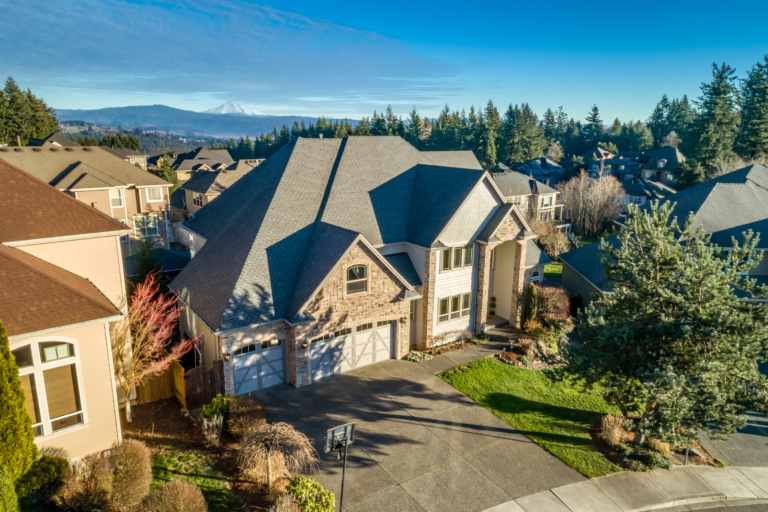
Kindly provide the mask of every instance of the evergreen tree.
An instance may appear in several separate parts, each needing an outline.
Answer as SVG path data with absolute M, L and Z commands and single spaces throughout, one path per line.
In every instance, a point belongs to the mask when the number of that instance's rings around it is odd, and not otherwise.
M 542 120 L 543 127 L 544 131 L 544 135 L 547 140 L 551 140 L 556 139 L 558 132 L 557 120 L 553 111 L 549 107 L 544 114 Z
M 694 121 L 692 139 L 694 145 L 692 156 L 703 163 L 709 164 L 717 160 L 733 158 L 735 154 L 733 148 L 738 125 L 737 92 L 733 68 L 725 64 L 719 67 L 713 63 L 712 78 L 710 83 L 702 83 L 701 88 L 702 93 L 697 102 L 699 113 Z
M 681 143 L 680 147 L 682 152 L 688 155 L 692 154 L 691 130 L 695 117 L 695 112 L 688 99 L 687 95 L 684 95 L 682 100 L 673 99 L 671 104 L 669 118 L 669 126 L 670 130 L 675 132 L 681 139 Z
M 604 126 L 599 114 L 599 108 L 594 104 L 586 119 L 587 124 L 582 132 L 588 147 L 592 148 L 596 147 L 597 143 L 601 140 L 604 134 Z
M 676 188 L 682 189 L 701 183 L 707 179 L 708 171 L 706 167 L 696 160 L 691 158 L 679 165 L 675 172 Z
M 0 90 L 0 145 L 6 144 L 10 144 L 10 132 L 9 121 L 10 109 L 7 98 L 4 91 Z
M 165 147 L 163 145 L 162 152 L 163 150 L 162 162 L 160 167 L 156 169 L 150 169 L 149 171 L 168 182 L 172 184 L 172 186 L 169 191 L 169 195 L 180 187 L 180 185 L 176 173 L 172 166 L 169 158 L 166 153 Z
M 33 117 L 33 112 L 27 96 L 18 86 L 13 78 L 9 76 L 6 82 L 4 92 L 8 101 L 8 116 L 7 121 L 8 136 L 11 145 L 18 145 L 23 146 L 27 145 L 34 132 Z
M 647 122 L 647 126 L 651 131 L 654 142 L 658 145 L 662 138 L 671 131 L 670 122 L 670 116 L 671 104 L 666 94 L 664 94 L 651 115 Z
M 422 149 L 422 139 L 424 135 L 423 123 L 415 107 L 415 105 L 409 115 L 409 123 L 405 139 L 418 149 Z
M 505 115 L 503 133 L 505 134 L 506 142 L 504 156 L 504 160 L 511 168 L 515 168 L 529 160 L 543 156 L 547 146 L 544 131 L 539 125 L 537 117 L 528 104 L 513 107 L 510 105 Z
M 695 219 L 692 213 L 682 228 L 671 218 L 672 206 L 654 202 L 648 211 L 631 206 L 617 247 L 602 242 L 602 263 L 613 292 L 601 295 L 598 309 L 592 305 L 580 315 L 578 332 L 584 343 L 583 348 L 575 353 L 570 370 L 592 382 L 602 382 L 616 396 L 636 396 L 639 402 L 648 404 L 639 426 L 644 434 L 688 448 L 701 430 L 716 438 L 728 436 L 746 424 L 745 409 L 768 412 L 768 379 L 759 372 L 758 364 L 768 359 L 768 307 L 763 303 L 744 303 L 738 298 L 737 291 L 750 299 L 768 298 L 768 288 L 743 274 L 759 264 L 763 254 L 755 250 L 759 239 L 750 231 L 744 233 L 741 245 L 733 238 L 733 250 L 724 250 L 710 243 L 710 237 L 694 226 Z
M 25 395 L 19 375 L 19 371 L 15 358 L 11 352 L 6 329 L 0 321 L 0 469 L 5 468 L 11 481 L 15 482 L 25 473 L 37 458 L 38 452 L 34 442 L 31 419 L 25 406 Z
M 741 125 L 735 144 L 737 153 L 744 158 L 759 158 L 768 156 L 768 55 L 764 57 L 765 64 L 757 63 L 750 71 L 747 78 L 743 83 L 739 96 L 741 108 Z

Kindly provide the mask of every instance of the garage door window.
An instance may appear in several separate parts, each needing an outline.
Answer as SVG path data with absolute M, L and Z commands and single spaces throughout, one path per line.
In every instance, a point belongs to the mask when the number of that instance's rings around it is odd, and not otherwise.
M 367 324 L 363 324 L 356 327 L 356 331 L 359 332 L 360 332 L 372 329 L 373 328 L 373 324 L 371 323 L 365 323 Z
M 347 335 L 351 334 L 352 330 L 351 328 L 346 328 L 334 332 L 334 337 L 338 337 Z
M 389 325 L 393 323 L 393 320 L 387 320 L 383 321 L 378 321 L 377 323 L 377 327 L 379 327 Z
M 257 344 L 256 343 L 252 343 L 244 346 L 234 351 L 234 356 L 246 354 L 251 352 L 255 352 Z
M 331 334 L 326 334 L 326 335 L 318 337 L 315 338 L 310 340 L 310 343 L 314 343 L 327 340 L 331 338 L 332 337 Z
M 367 266 L 363 265 L 356 265 L 347 269 L 347 278 L 346 291 L 348 295 L 366 292 L 367 290 Z
M 273 340 L 268 340 L 261 342 L 261 346 L 262 350 L 279 346 L 281 345 L 281 340 L 275 339 L 271 339 Z

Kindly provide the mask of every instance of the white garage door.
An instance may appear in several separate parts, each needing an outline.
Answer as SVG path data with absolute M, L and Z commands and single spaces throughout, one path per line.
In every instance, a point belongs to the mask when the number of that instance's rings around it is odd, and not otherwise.
M 280 340 L 271 340 L 260 343 L 255 343 L 242 347 L 233 353 L 234 367 L 235 394 L 240 395 L 267 387 L 284 383 L 283 348 Z
M 393 353 L 392 343 L 394 338 L 393 333 L 394 325 L 392 321 L 365 324 L 344 330 L 312 340 L 310 351 L 313 380 L 390 359 Z

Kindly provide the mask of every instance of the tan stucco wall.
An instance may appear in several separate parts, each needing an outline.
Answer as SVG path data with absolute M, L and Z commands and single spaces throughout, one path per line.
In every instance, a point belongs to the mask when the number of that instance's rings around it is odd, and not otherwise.
M 43 244 L 20 246 L 19 249 L 42 259 L 80 276 L 88 279 L 117 306 L 119 307 L 126 293 L 119 239 L 115 236 L 104 237 Z
M 81 378 L 80 384 L 84 398 L 82 406 L 86 416 L 86 424 L 56 434 L 36 439 L 39 448 L 46 447 L 63 448 L 69 458 L 77 458 L 91 453 L 104 451 L 121 438 L 116 413 L 116 398 L 112 374 L 112 364 L 105 323 L 61 331 L 50 335 L 27 339 L 11 344 L 11 349 L 33 342 L 73 339 L 77 340 L 76 352 L 79 357 L 79 374 Z M 38 382 L 38 390 L 43 421 L 47 422 L 47 413 L 44 396 L 40 389 L 45 387 L 42 382 Z

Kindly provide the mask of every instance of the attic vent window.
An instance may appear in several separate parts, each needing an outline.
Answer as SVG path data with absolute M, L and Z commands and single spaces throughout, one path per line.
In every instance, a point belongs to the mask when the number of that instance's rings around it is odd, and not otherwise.
M 663 168 L 666 166 L 667 162 L 667 160 L 661 159 L 657 161 L 657 168 Z

